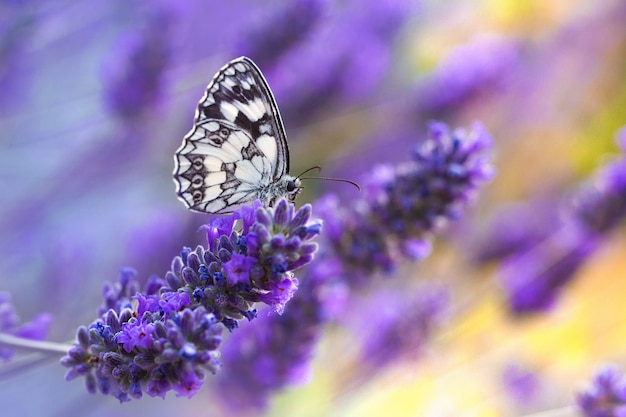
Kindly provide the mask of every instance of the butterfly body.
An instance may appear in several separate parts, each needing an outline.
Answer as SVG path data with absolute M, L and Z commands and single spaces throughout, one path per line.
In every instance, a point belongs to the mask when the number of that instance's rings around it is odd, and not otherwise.
M 228 63 L 218 72 L 210 83 L 196 110 L 194 125 L 175 154 L 174 180 L 176 184 L 178 196 L 190 210 L 208 213 L 230 213 L 242 205 L 258 199 L 265 205 L 271 205 L 282 196 L 294 200 L 301 188 L 299 179 L 289 175 L 289 152 L 283 125 L 273 96 L 260 70 L 249 58 L 241 57 Z

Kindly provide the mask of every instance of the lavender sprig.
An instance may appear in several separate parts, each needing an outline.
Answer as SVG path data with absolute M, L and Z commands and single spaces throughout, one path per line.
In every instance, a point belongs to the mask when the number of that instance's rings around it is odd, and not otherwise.
M 117 40 L 116 47 L 113 52 L 104 63 L 103 67 L 104 99 L 106 105 L 112 113 L 122 119 L 130 121 L 142 115 L 148 110 L 152 110 L 161 97 L 164 89 L 164 73 L 170 64 L 172 55 L 171 38 L 168 34 L 168 30 L 172 25 L 177 13 L 173 8 L 154 7 L 147 17 L 144 27 L 138 30 L 129 31 Z
M 578 405 L 584 416 L 591 417 L 621 417 L 626 416 L 626 379 L 622 371 L 614 366 L 607 366 L 598 371 L 590 385 L 583 391 L 578 394 L 577 399 Z
M 30 322 L 22 323 L 12 303 L 10 294 L 6 292 L 0 292 L 0 334 L 4 334 L 20 338 L 35 340 L 45 340 L 49 326 L 52 320 L 52 316 L 47 313 L 42 313 L 38 315 Z M 13 348 L 6 346 L 0 341 L 0 361 L 9 361 L 14 357 L 15 351 Z
M 246 206 L 229 216 L 216 218 L 207 225 L 208 248 L 199 247 L 193 252 L 187 247 L 172 263 L 172 268 L 163 279 L 151 276 L 141 291 L 133 270 L 123 269 L 117 284 L 104 286 L 104 304 L 99 310 L 100 317 L 89 326 L 79 328 L 76 343 L 61 361 L 69 369 L 66 380 L 85 375 L 87 391 L 115 395 L 121 402 L 147 395 L 164 397 L 171 389 L 182 395 L 190 397 L 198 391 L 207 372 L 216 373 L 220 366 L 218 349 L 221 343 L 220 334 L 224 326 L 231 330 L 237 326 L 237 320 L 244 318 L 251 320 L 256 316 L 255 303 L 263 302 L 280 314 L 297 289 L 298 282 L 292 271 L 311 261 L 317 245 L 309 241 L 320 232 L 321 223 L 310 221 L 311 207 L 306 205 L 297 211 L 285 200 L 280 200 L 274 209 L 264 209 L 258 201 L 251 207 Z M 241 221 L 241 231 L 234 230 L 237 219 Z
M 416 357 L 422 353 L 424 344 L 428 340 L 435 329 L 441 326 L 448 312 L 450 295 L 445 287 L 433 285 L 423 285 L 416 289 L 414 294 L 407 295 L 391 291 L 380 293 L 369 306 L 370 310 L 372 305 L 378 306 L 375 313 L 367 315 L 365 320 L 360 325 L 360 333 L 365 335 L 362 345 L 361 359 L 370 370 L 376 370 L 401 356 Z
M 594 180 L 582 185 L 575 194 L 573 201 L 569 199 L 563 201 L 564 209 L 560 227 L 534 247 L 510 257 L 503 264 L 500 282 L 507 296 L 510 310 L 515 314 L 526 314 L 544 311 L 552 306 L 564 287 L 571 282 L 578 270 L 601 245 L 606 235 L 616 228 L 626 216 L 626 158 L 622 157 L 600 169 Z
M 335 254 L 350 271 L 344 277 L 355 284 L 363 274 L 369 275 L 377 271 L 391 272 L 403 257 L 418 260 L 428 255 L 430 251 L 429 238 L 450 220 L 457 219 L 465 206 L 473 197 L 480 184 L 491 179 L 494 172 L 489 160 L 488 152 L 492 141 L 487 131 L 477 122 L 469 133 L 460 130 L 452 131 L 442 123 L 431 123 L 427 139 L 416 149 L 412 161 L 395 167 L 381 166 L 374 173 L 365 188 L 366 198 L 353 204 L 351 209 L 339 208 L 337 198 L 329 197 L 322 201 L 322 217 L 329 226 L 327 236 Z
M 283 7 L 272 10 L 249 29 L 237 41 L 235 47 L 237 54 L 252 57 L 261 68 L 274 64 L 283 54 L 306 39 L 315 28 L 328 6 L 327 0 L 299 0 L 288 3 Z
M 257 200 L 252 208 L 246 206 L 231 216 L 217 218 L 205 227 L 209 244 L 209 250 L 199 247 L 192 251 L 187 248 L 172 262 L 172 269 L 165 276 L 170 291 L 186 292 L 196 303 L 211 312 L 231 330 L 238 325 L 236 321 L 245 317 L 250 320 L 256 317 L 256 310 L 252 307 L 254 303 L 261 302 L 271 306 L 275 312 L 281 313 L 297 289 L 298 281 L 291 272 L 310 262 L 318 245 L 310 241 L 321 232 L 321 223 L 316 221 L 310 222 L 311 206 L 307 204 L 294 213 L 294 206 L 283 199 L 272 209 L 264 209 Z M 234 224 L 237 219 L 243 220 L 241 234 L 233 230 Z

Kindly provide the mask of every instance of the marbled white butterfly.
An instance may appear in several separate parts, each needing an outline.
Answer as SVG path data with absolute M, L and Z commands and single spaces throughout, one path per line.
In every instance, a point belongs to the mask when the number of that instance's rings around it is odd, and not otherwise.
M 193 128 L 187 134 L 175 155 L 175 168 L 173 174 L 178 196 L 190 210 L 199 212 L 224 214 L 232 212 L 242 205 L 258 199 L 265 205 L 272 205 L 278 198 L 285 197 L 293 201 L 301 188 L 300 179 L 289 175 L 289 150 L 283 125 L 273 94 L 259 68 L 248 57 L 241 57 L 228 63 L 215 75 L 197 106 Z

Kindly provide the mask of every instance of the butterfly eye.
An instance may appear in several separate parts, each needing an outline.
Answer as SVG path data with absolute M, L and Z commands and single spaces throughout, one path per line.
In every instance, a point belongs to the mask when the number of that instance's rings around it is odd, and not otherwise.
M 286 188 L 288 192 L 293 192 L 297 188 L 294 180 L 290 180 L 292 181 L 288 181 L 287 184 Z

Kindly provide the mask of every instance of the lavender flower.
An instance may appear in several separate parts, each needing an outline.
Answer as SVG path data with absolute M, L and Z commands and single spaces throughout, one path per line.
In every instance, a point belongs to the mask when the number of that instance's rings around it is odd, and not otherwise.
M 318 246 L 310 240 L 320 233 L 321 222 L 310 222 L 311 206 L 307 204 L 295 212 L 293 205 L 281 199 L 274 209 L 264 209 L 258 201 L 252 208 L 246 207 L 230 216 L 217 218 L 205 227 L 209 243 L 209 251 L 199 246 L 193 251 L 185 249 L 182 255 L 174 259 L 171 270 L 165 277 L 171 291 L 184 291 L 198 303 L 211 312 L 231 330 L 238 325 L 236 321 L 245 317 L 250 320 L 256 316 L 256 310 L 252 307 L 257 301 L 270 305 L 275 312 L 281 313 L 297 289 L 298 281 L 291 272 L 310 262 Z M 232 229 L 237 218 L 243 220 L 241 234 Z
M 422 285 L 414 290 L 413 294 L 408 295 L 404 293 L 387 291 L 379 293 L 366 307 L 360 316 L 364 319 L 360 325 L 360 333 L 363 337 L 361 359 L 371 369 L 377 369 L 402 356 L 416 357 L 421 353 L 424 345 L 435 329 L 442 325 L 449 303 L 449 295 L 447 289 L 441 286 L 433 285 Z M 378 306 L 374 310 L 371 306 Z
M 578 406 L 585 416 L 590 417 L 622 417 L 626 416 L 626 380 L 622 371 L 613 366 L 607 366 L 597 372 L 591 384 L 583 391 L 578 394 L 577 399 Z
M 500 283 L 508 298 L 508 306 L 513 314 L 525 314 L 542 311 L 552 307 L 558 295 L 564 286 L 569 283 L 577 271 L 600 244 L 599 236 L 589 234 L 587 229 L 581 227 L 576 223 L 566 224 L 557 232 L 550 236 L 540 244 L 526 252 L 515 255 L 505 260 L 501 268 L 501 278 Z
M 551 197 L 541 197 L 519 204 L 502 206 L 491 218 L 485 232 L 481 237 L 470 242 L 465 242 L 471 253 L 471 257 L 474 262 L 479 264 L 487 262 L 501 260 L 516 253 L 526 252 L 539 244 L 562 227 L 562 220 L 559 212 L 558 201 Z
M 52 320 L 51 314 L 46 313 L 42 313 L 38 315 L 30 322 L 22 323 L 12 303 L 10 294 L 5 292 L 0 292 L 0 333 L 2 333 L 17 337 L 35 340 L 45 340 L 49 326 Z M 2 346 L 0 342 L 0 361 L 7 361 L 13 358 L 15 351 L 11 348 Z
M 220 366 L 218 348 L 221 342 L 220 334 L 223 328 L 212 314 L 201 307 L 192 310 L 190 297 L 185 293 L 166 293 L 167 297 L 159 296 L 158 292 L 164 281 L 152 277 L 143 288 L 143 293 L 132 294 L 139 286 L 132 270 L 124 269 L 116 285 L 105 285 L 104 306 L 114 305 L 88 327 L 81 326 L 77 333 L 77 342 L 60 362 L 70 369 L 66 375 L 67 381 L 85 375 L 87 391 L 91 393 L 99 392 L 115 396 L 121 403 L 134 398 L 140 398 L 144 392 L 151 396 L 165 397 L 166 391 L 173 390 L 180 395 L 191 397 L 201 387 L 205 372 L 215 373 Z
M 510 82 L 511 69 L 516 67 L 519 63 L 520 57 L 520 45 L 510 39 L 494 37 L 480 37 L 471 42 L 456 48 L 445 58 L 429 79 L 418 87 L 419 93 L 415 96 L 420 98 L 417 104 L 420 112 L 440 113 L 457 105 L 480 92 L 504 90 Z
M 603 242 L 603 237 L 614 229 L 626 216 L 626 157 L 609 164 L 598 172 L 596 181 L 583 184 L 577 192 L 572 202 L 565 200 L 564 214 L 559 228 L 537 245 L 506 260 L 502 266 L 500 282 L 507 296 L 510 310 L 515 314 L 526 314 L 545 310 L 551 307 L 565 285 L 571 282 L 577 271 Z
M 175 15 L 174 10 L 166 9 L 160 11 L 157 7 L 147 18 L 146 27 L 136 30 L 130 31 L 120 37 L 112 54 L 106 61 L 104 65 L 105 102 L 108 108 L 115 114 L 124 119 L 133 119 L 144 113 L 147 109 L 152 110 L 164 91 L 163 74 L 170 62 L 171 48 L 167 31 Z
M 297 289 L 298 282 L 292 271 L 311 261 L 317 245 L 309 241 L 320 232 L 320 223 L 310 221 L 311 207 L 306 205 L 297 211 L 283 199 L 272 209 L 264 209 L 258 201 L 251 207 L 246 206 L 229 216 L 216 218 L 205 227 L 209 243 L 207 249 L 200 246 L 194 251 L 186 247 L 172 262 L 172 270 L 166 273 L 165 280 L 152 276 L 141 291 L 133 270 L 123 268 L 117 283 L 105 285 L 103 306 L 99 310 L 100 317 L 88 327 L 79 327 L 76 344 L 62 360 L 63 365 L 70 368 L 66 376 L 68 380 L 82 375 L 86 377 L 87 391 L 115 395 L 121 402 L 147 395 L 164 397 L 171 389 L 182 395 L 192 397 L 201 387 L 206 370 L 214 374 L 220 366 L 218 349 L 222 324 L 231 330 L 237 326 L 237 320 L 244 318 L 251 320 L 256 317 L 255 303 L 263 302 L 280 314 Z M 241 232 L 234 230 L 236 220 L 241 220 Z
M 359 2 L 351 1 L 341 5 L 334 5 L 324 23 L 324 29 L 311 34 L 309 41 L 290 51 L 281 60 L 281 64 L 267 74 L 273 89 L 281 104 L 281 111 L 288 121 L 298 121 L 302 124 L 322 111 L 329 111 L 337 102 L 354 103 L 363 99 L 374 92 L 388 72 L 392 61 L 389 46 L 394 40 L 410 16 L 409 7 L 419 2 L 401 0 L 381 2 L 377 1 Z
M 536 374 L 530 370 L 516 363 L 509 363 L 504 369 L 501 376 L 504 387 L 508 395 L 519 405 L 527 405 L 531 403 L 536 399 L 539 389 L 539 382 Z
M 328 236 L 335 253 L 353 272 L 346 279 L 354 281 L 363 273 L 370 275 L 376 271 L 392 271 L 403 256 L 417 260 L 427 256 L 430 250 L 429 239 L 432 234 L 440 230 L 447 221 L 458 218 L 464 206 L 472 199 L 479 184 L 490 179 L 494 173 L 485 153 L 491 145 L 491 139 L 486 130 L 479 124 L 475 124 L 470 134 L 459 130 L 452 132 L 443 123 L 431 123 L 429 130 L 429 138 L 418 147 L 411 162 L 396 167 L 384 166 L 378 168 L 365 188 L 366 198 L 355 203 L 352 210 L 338 208 L 336 199 L 327 198 L 322 206 L 322 217 L 330 226 Z
M 313 30 L 321 18 L 327 6 L 327 0 L 299 0 L 289 3 L 281 8 L 270 11 L 268 15 L 262 15 L 256 24 L 245 31 L 235 47 L 237 54 L 251 57 L 262 69 L 276 62 L 279 57 L 291 48 L 302 42 Z

